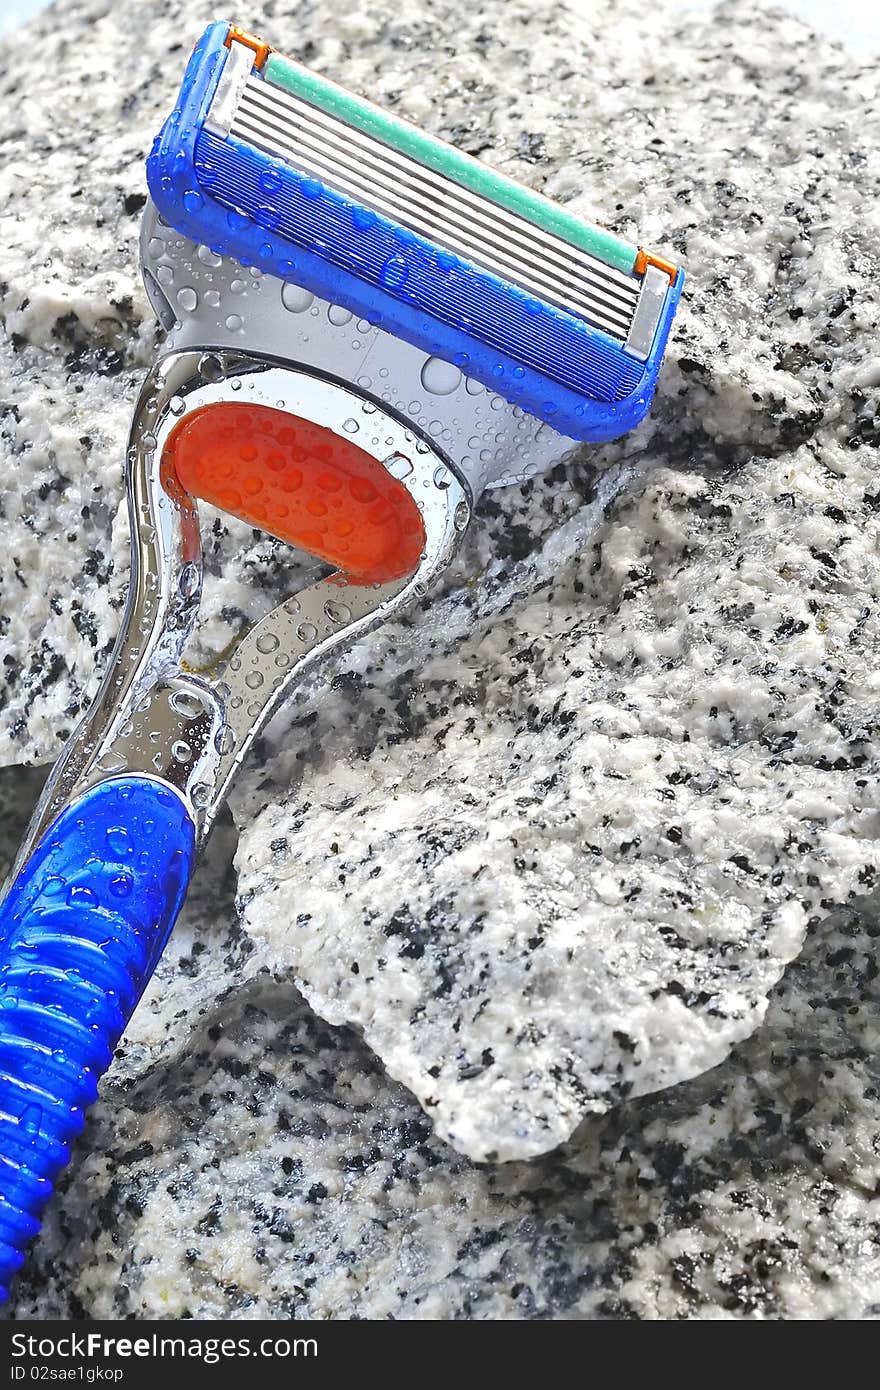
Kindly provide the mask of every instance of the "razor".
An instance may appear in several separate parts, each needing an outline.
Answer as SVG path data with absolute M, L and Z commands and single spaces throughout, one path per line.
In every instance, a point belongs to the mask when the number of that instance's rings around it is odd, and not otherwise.
M 175 107 L 146 161 L 150 196 L 142 224 L 141 259 L 144 284 L 166 336 L 134 410 L 125 468 L 132 540 L 130 590 L 119 637 L 99 691 L 50 775 L 0 906 L 0 1283 L 8 1290 L 123 1031 L 152 973 L 184 898 L 197 855 L 248 747 L 292 690 L 344 648 L 424 594 L 451 559 L 482 490 L 527 478 L 559 461 L 581 442 L 607 441 L 633 428 L 648 410 L 684 277 L 677 266 L 606 231 L 337 86 L 225 21 L 209 26 L 192 54 Z M 233 646 L 202 669 L 185 658 L 202 596 L 199 503 L 221 508 L 323 562 L 327 572 L 240 633 Z

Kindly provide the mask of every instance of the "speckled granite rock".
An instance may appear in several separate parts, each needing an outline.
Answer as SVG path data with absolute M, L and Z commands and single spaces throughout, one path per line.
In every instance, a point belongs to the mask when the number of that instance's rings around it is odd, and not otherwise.
M 808 921 L 873 881 L 877 862 L 877 628 L 876 337 L 880 235 L 864 213 L 880 164 L 864 114 L 877 72 L 843 84 L 840 57 L 816 52 L 797 25 L 726 10 L 721 23 L 688 35 L 672 72 L 659 45 L 630 42 L 620 17 L 557 91 L 560 113 L 550 146 L 568 152 L 570 120 L 582 123 L 581 151 L 600 122 L 617 113 L 591 163 L 618 198 L 619 226 L 644 225 L 687 256 L 693 283 L 650 425 L 622 446 L 592 453 L 607 507 L 592 507 L 585 464 L 498 499 L 469 555 L 486 560 L 480 580 L 419 614 L 413 635 L 382 634 L 297 727 L 279 730 L 265 768 L 237 796 L 243 914 L 261 960 L 294 976 L 324 1018 L 356 1024 L 393 1075 L 413 1089 L 444 1138 L 473 1157 L 528 1157 L 566 1138 L 586 1111 L 690 1077 L 716 1062 L 762 1019 L 767 991 L 799 949 Z M 556 192 L 578 188 L 584 157 L 571 155 L 550 179 Z M 502 103 L 499 81 L 487 99 L 492 112 Z
M 859 904 L 824 919 L 772 998 L 763 1027 L 716 1070 L 658 1096 L 625 1102 L 610 1115 L 585 1121 L 569 1145 L 532 1162 L 474 1165 L 443 1144 L 406 1090 L 388 1080 L 373 1054 L 346 1029 L 326 1027 L 289 984 L 260 977 L 218 999 L 190 1032 L 180 1024 L 185 1001 L 145 1006 L 163 1036 L 149 1064 L 138 1043 L 127 1042 L 17 1292 L 15 1316 L 525 1318 L 877 1318 L 880 1314 L 880 1039 L 876 908 Z M 185 975 L 197 991 L 208 958 L 220 956 L 217 922 L 231 922 L 233 885 L 216 840 L 179 924 Z M 0 805 L 11 790 L 18 808 L 40 779 L 0 774 Z M 223 931 L 222 954 L 240 949 Z M 20 829 L 20 808 L 6 832 Z
M 476 12 L 409 1 L 342 18 L 319 7 L 283 5 L 251 19 L 325 70 L 617 227 L 686 256 L 693 283 L 651 420 L 633 438 L 486 503 L 446 591 L 411 623 L 355 650 L 326 693 L 274 727 L 236 795 L 241 930 L 228 897 L 211 901 L 232 831 L 216 844 L 174 948 L 132 1030 L 86 1158 L 51 1220 L 19 1308 L 44 1312 L 450 1316 L 871 1316 L 880 1298 L 874 1255 L 877 1123 L 870 1031 L 870 925 L 840 907 L 875 874 L 877 502 L 877 75 L 817 43 L 796 23 L 736 5 L 676 33 L 676 65 L 664 60 L 677 9 L 598 5 L 581 19 L 556 6 L 488 1 Z M 41 76 L 0 78 L 5 124 L 0 201 L 3 487 L 1 759 L 14 765 L 53 756 L 111 638 L 124 580 L 124 521 L 115 513 L 126 419 L 153 333 L 133 270 L 142 162 L 190 40 L 213 6 L 66 4 Z M 218 522 L 206 639 L 219 644 L 290 581 L 281 547 Z M 374 1058 L 417 1094 L 438 1133 L 476 1157 L 539 1154 L 571 1133 L 582 1114 L 710 1068 L 761 1021 L 767 992 L 813 922 L 830 913 L 757 1035 L 711 1076 L 585 1125 L 557 1158 L 478 1169 L 453 1154 Z M 95 87 L 81 34 L 126 58 L 124 70 Z M 293 985 L 323 1016 L 361 1029 L 371 1049 L 316 1020 Z

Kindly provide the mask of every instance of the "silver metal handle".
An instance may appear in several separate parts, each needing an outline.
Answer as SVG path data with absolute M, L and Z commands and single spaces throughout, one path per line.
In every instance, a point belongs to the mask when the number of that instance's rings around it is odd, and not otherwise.
M 448 564 L 471 515 L 470 494 L 451 464 L 417 427 L 347 383 L 258 356 L 219 350 L 169 353 L 148 375 L 136 407 L 127 457 L 127 483 L 131 528 L 131 587 L 120 634 L 98 695 L 72 736 L 48 782 L 13 873 L 20 869 L 48 825 L 88 788 L 121 771 L 146 774 L 177 787 L 192 814 L 198 843 L 207 835 L 235 773 L 254 739 L 295 686 L 327 657 L 425 594 L 432 581 Z M 389 469 L 415 500 L 424 521 L 426 543 L 415 573 L 392 582 L 361 587 L 335 573 L 291 596 L 242 633 L 234 648 L 207 670 L 191 673 L 182 664 L 198 613 L 202 587 L 202 554 L 197 506 L 181 489 L 166 490 L 160 475 L 162 455 L 170 433 L 189 413 L 227 400 L 281 408 L 344 435 L 346 422 L 358 418 L 371 423 L 358 433 L 358 444 Z

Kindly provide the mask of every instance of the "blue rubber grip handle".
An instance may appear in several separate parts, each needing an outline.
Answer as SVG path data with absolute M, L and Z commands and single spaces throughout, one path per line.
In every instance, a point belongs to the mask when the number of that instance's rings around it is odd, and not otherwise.
M 181 797 L 172 789 L 145 776 L 123 775 L 98 784 L 65 810 L 43 835 L 0 907 L 0 1300 L 7 1299 L 10 1283 L 40 1225 L 41 1214 L 96 1094 L 98 1082 L 161 954 L 184 897 L 195 857 L 194 825 Z

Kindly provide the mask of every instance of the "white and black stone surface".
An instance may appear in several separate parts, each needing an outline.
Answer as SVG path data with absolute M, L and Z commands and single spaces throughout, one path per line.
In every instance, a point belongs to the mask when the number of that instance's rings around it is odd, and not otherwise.
M 550 3 L 377 1 L 346 17 L 320 5 L 279 3 L 239 17 L 306 61 L 623 233 L 684 259 L 691 277 L 651 419 L 635 434 L 530 484 L 486 497 L 453 575 L 413 619 L 360 645 L 262 741 L 203 863 L 186 914 L 125 1044 L 16 1297 L 19 1316 L 868 1317 L 880 1310 L 877 931 L 871 892 L 880 850 L 876 792 L 880 249 L 877 73 L 788 18 L 738 3 L 688 19 L 673 4 L 598 3 L 585 15 Z M 0 747 L 5 855 L 112 642 L 126 577 L 120 465 L 128 417 L 155 335 L 135 269 L 144 154 L 175 92 L 187 51 L 213 5 L 90 1 L 59 6 L 5 44 L 0 72 L 0 520 Z M 218 517 L 208 527 L 212 572 L 204 639 L 220 646 L 292 582 L 283 546 Z

